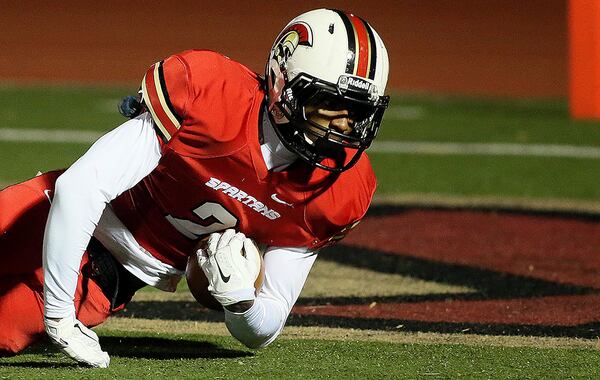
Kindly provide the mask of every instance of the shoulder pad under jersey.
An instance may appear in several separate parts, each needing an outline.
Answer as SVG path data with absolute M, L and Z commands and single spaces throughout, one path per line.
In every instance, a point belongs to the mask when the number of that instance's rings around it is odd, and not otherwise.
M 151 66 L 146 73 L 142 82 L 142 96 L 156 124 L 158 133 L 166 144 L 174 140 L 183 140 L 190 147 L 196 146 L 198 151 L 208 147 L 218 149 L 218 143 L 226 143 L 230 146 L 237 140 L 243 140 L 241 133 L 251 109 L 262 101 L 263 94 L 259 77 L 246 67 L 218 53 L 205 50 L 189 50 L 169 57 Z

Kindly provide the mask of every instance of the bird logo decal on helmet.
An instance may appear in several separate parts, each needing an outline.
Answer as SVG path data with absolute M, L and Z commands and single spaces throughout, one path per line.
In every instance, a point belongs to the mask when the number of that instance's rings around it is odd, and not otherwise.
M 277 38 L 272 48 L 268 63 L 268 71 L 273 74 L 269 76 L 273 82 L 270 85 L 274 95 L 270 99 L 273 101 L 280 96 L 287 79 L 287 61 L 294 53 L 299 45 L 303 46 L 312 47 L 313 43 L 313 38 L 312 31 L 309 25 L 303 22 L 298 22 L 290 25 L 283 30 Z M 278 114 L 279 119 L 283 117 L 283 114 Z M 269 106 L 272 107 L 271 101 Z
M 299 22 L 289 26 L 281 32 L 276 41 L 273 51 L 274 57 L 280 66 L 284 65 L 287 60 L 294 52 L 299 45 L 308 46 L 312 46 L 312 31 L 307 23 Z

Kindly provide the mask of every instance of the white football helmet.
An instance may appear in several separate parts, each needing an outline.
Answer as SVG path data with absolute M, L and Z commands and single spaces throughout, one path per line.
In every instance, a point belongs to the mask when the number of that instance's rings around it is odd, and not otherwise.
M 287 148 L 298 154 L 300 158 L 312 165 L 329 171 L 340 172 L 353 166 L 377 134 L 385 110 L 389 102 L 389 96 L 384 95 L 387 82 L 389 67 L 388 55 L 383 42 L 375 30 L 364 20 L 352 14 L 337 10 L 319 9 L 302 14 L 290 21 L 275 40 L 266 66 L 267 94 L 269 114 L 278 135 Z M 328 109 L 347 109 L 354 123 L 348 135 L 309 120 L 306 115 L 307 107 L 322 107 Z

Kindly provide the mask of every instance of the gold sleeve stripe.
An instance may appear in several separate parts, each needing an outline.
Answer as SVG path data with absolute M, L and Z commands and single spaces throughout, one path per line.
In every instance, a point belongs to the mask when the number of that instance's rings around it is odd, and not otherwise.
M 144 76 L 142 83 L 142 93 L 143 99 L 151 114 L 153 119 L 159 131 L 158 131 L 164 141 L 167 142 L 171 139 L 171 136 L 163 125 L 159 118 L 157 116 L 151 101 L 148 96 L 148 90 L 146 84 L 146 76 Z
M 169 141 L 181 126 L 181 121 L 175 113 L 166 89 L 162 67 L 162 61 L 151 67 L 147 72 L 142 82 L 143 98 L 151 113 L 156 124 L 166 141 Z
M 162 62 L 155 66 L 154 75 L 154 81 L 157 87 L 157 92 L 162 108 L 164 109 L 167 116 L 176 128 L 179 129 L 181 126 L 180 122 L 176 116 L 173 109 L 169 99 L 166 87 L 164 83 L 164 76 L 162 68 Z

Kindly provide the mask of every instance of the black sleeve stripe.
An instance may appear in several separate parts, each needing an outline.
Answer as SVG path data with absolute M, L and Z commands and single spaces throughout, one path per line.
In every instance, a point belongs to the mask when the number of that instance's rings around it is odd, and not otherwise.
M 162 92 L 167 106 L 171 112 L 175 117 L 180 124 L 181 124 L 183 120 L 182 119 L 178 114 L 175 109 L 171 101 L 168 93 L 164 76 L 163 62 L 162 60 L 159 64 L 158 69 L 158 75 L 160 83 L 160 87 L 162 88 Z

